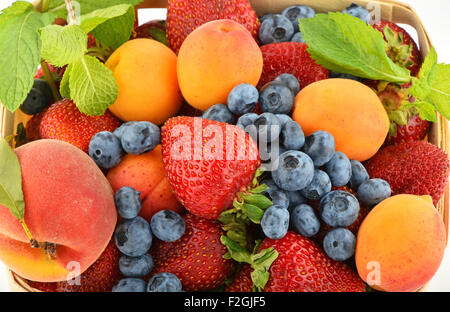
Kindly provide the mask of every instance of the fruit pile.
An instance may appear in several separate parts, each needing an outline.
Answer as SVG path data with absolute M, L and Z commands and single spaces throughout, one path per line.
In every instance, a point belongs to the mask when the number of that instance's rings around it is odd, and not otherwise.
M 31 287 L 43 291 L 171 292 L 190 291 L 264 291 L 268 292 L 343 291 L 417 291 L 433 277 L 442 261 L 447 237 L 445 226 L 436 208 L 447 187 L 450 170 L 449 156 L 425 139 L 438 113 L 449 119 L 450 65 L 438 64 L 434 48 L 423 59 L 415 42 L 406 31 L 390 21 L 374 21 L 372 13 L 355 3 L 339 12 L 320 13 L 305 5 L 293 5 L 279 12 L 258 16 L 248 0 L 168 0 L 167 19 L 137 25 L 135 9 L 140 0 L 114 0 L 97 3 L 81 0 L 81 19 L 74 16 L 71 1 L 50 0 L 41 2 L 37 7 L 18 1 L 0 15 L 0 37 L 16 42 L 16 49 L 9 52 L 11 60 L 25 58 L 27 62 L 0 62 L 0 86 L 0 98 L 4 106 L 21 118 L 16 135 L 0 140 L 0 259 Z M 15 30 L 20 22 L 27 25 L 24 36 Z

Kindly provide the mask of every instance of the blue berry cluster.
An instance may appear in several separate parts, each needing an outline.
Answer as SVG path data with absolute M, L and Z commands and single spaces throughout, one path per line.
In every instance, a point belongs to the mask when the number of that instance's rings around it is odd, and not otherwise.
M 116 227 L 114 234 L 115 243 L 122 255 L 119 261 L 119 268 L 124 278 L 119 281 L 113 288 L 112 292 L 176 292 L 181 291 L 181 283 L 175 275 L 165 272 L 154 275 L 147 284 L 143 278 L 153 271 L 154 264 L 152 256 L 148 253 L 152 244 L 153 236 L 164 241 L 174 241 L 180 238 L 184 234 L 185 228 L 185 224 L 183 218 L 175 212 L 167 210 L 160 211 L 153 216 L 150 223 L 138 215 L 142 207 L 140 197 L 140 193 L 131 187 L 125 186 L 120 189 L 116 192 L 115 199 L 116 206 L 118 213 L 122 219 Z
M 89 146 L 89 155 L 101 169 L 110 169 L 118 165 L 125 153 L 132 154 L 140 154 L 151 151 L 156 148 L 156 146 L 160 144 L 161 137 L 160 132 L 160 128 L 153 123 L 144 121 L 139 122 L 135 121 L 131 121 L 123 124 L 113 132 L 105 131 L 100 132 L 94 135 L 91 140 Z
M 332 228 L 326 235 L 322 243 L 325 251 L 329 257 L 337 261 L 346 261 L 354 255 L 356 240 L 355 235 L 346 228 L 353 224 L 358 218 L 360 210 L 360 202 L 366 206 L 371 207 L 377 204 L 391 195 L 390 185 L 386 181 L 379 179 L 371 179 L 361 162 L 349 159 L 344 153 L 337 151 L 334 137 L 327 131 L 316 131 L 305 138 L 300 126 L 300 131 L 295 131 L 286 127 L 292 123 L 299 124 L 283 116 L 282 121 L 278 120 L 282 130 L 278 132 L 281 146 L 285 151 L 279 155 L 277 167 L 271 171 L 271 177 L 267 177 L 260 182 L 268 187 L 264 194 L 271 199 L 273 205 L 265 211 L 260 223 L 264 235 L 273 239 L 281 239 L 290 228 L 303 236 L 312 238 L 317 235 L 323 222 Z M 347 186 L 358 192 L 358 198 L 349 192 L 333 188 L 343 187 Z M 312 207 L 312 202 L 320 203 L 317 210 Z
M 260 18 L 261 25 L 259 32 L 259 38 L 262 44 L 266 44 L 291 41 L 304 43 L 302 33 L 300 32 L 298 20 L 301 18 L 312 18 L 316 14 L 314 9 L 310 7 L 302 5 L 293 5 L 282 11 L 281 14 L 267 14 L 261 17 Z

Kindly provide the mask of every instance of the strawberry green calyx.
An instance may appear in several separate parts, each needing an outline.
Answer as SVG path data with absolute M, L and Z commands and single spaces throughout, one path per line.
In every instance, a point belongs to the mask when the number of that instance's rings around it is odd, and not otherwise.
M 388 27 L 383 28 L 383 33 L 386 39 L 386 52 L 390 59 L 395 63 L 403 67 L 408 68 L 415 63 L 411 60 L 413 53 L 413 45 L 411 44 L 408 45 L 404 44 L 403 34 L 398 32 L 397 36 L 392 29 Z
M 242 263 L 246 263 L 250 265 L 253 269 L 251 274 L 251 278 L 253 283 L 253 291 L 259 292 L 263 291 L 269 279 L 270 275 L 269 270 L 272 263 L 276 260 L 278 256 L 278 252 L 272 247 L 263 250 L 257 253 L 256 252 L 250 253 L 247 249 L 243 248 L 240 244 L 234 241 L 226 236 L 222 236 L 221 239 L 222 244 L 226 246 L 228 250 L 228 252 L 225 256 L 238 262 Z

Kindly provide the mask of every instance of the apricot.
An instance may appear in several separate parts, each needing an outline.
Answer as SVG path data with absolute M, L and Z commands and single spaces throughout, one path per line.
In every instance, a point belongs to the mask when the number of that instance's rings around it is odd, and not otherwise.
M 152 216 L 157 212 L 161 210 L 170 210 L 181 213 L 184 209 L 175 197 L 165 176 L 162 160 L 161 146 L 159 144 L 153 151 L 139 155 L 134 155 L 128 154 L 122 159 L 121 163 L 108 172 L 107 177 L 115 193 L 120 187 L 128 186 L 132 187 L 136 190 L 141 192 L 142 208 L 139 215 L 150 222 Z
M 363 222 L 358 232 L 355 257 L 357 267 L 360 277 L 377 290 L 399 292 L 418 290 L 431 279 L 438 269 L 443 257 L 446 244 L 446 233 L 445 226 L 439 214 L 433 205 L 431 196 L 419 196 L 402 194 L 391 197 L 378 204 L 368 215 Z
M 55 140 L 38 140 L 19 147 L 15 150 L 21 166 L 23 191 L 25 206 L 24 220 L 34 239 L 38 241 L 41 248 L 31 248 L 29 239 L 19 221 L 15 219 L 7 207 L 0 205 L 0 258 L 12 271 L 29 280 L 43 282 L 54 282 L 66 280 L 84 272 L 96 261 L 108 245 L 116 225 L 117 217 L 112 189 L 102 172 L 88 155 L 71 144 Z M 45 249 L 46 242 L 50 248 Z
M 149 39 L 135 39 L 127 42 L 118 48 L 109 58 L 105 65 L 112 70 L 117 82 L 119 89 L 118 97 L 113 105 L 109 107 L 111 112 L 123 121 L 149 121 L 159 125 L 163 124 L 167 119 L 175 115 L 181 106 L 182 102 L 182 98 L 178 83 L 176 68 L 177 58 L 174 52 L 163 44 L 157 41 Z
M 343 152 L 351 159 L 362 161 L 366 160 L 373 156 L 382 145 L 388 133 L 390 125 L 389 118 L 379 98 L 370 88 L 359 82 L 347 79 L 327 79 L 310 84 L 306 87 L 296 96 L 293 114 L 293 119 L 299 123 L 306 135 L 319 130 L 329 131 L 334 137 L 336 142 L 336 150 Z
M 242 25 L 231 20 L 216 20 L 204 24 L 196 29 L 186 38 L 181 47 L 178 56 L 177 68 L 179 84 L 183 95 L 186 101 L 195 108 L 203 111 L 218 103 L 226 104 L 228 95 L 235 86 L 242 83 L 246 83 L 256 86 L 261 76 L 263 67 L 263 59 L 261 50 L 249 31 Z

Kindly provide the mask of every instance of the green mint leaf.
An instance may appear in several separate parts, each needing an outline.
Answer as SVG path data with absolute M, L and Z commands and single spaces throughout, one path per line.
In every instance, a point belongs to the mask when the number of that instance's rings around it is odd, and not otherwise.
M 66 68 L 66 69 L 60 83 L 60 93 L 63 98 L 67 98 L 69 99 L 71 98 L 70 93 L 70 76 L 72 68 L 72 66 L 70 63 Z
M 98 41 L 102 44 L 113 49 L 116 49 L 129 40 L 132 34 L 135 20 L 135 14 L 133 6 L 122 5 L 120 7 L 122 10 L 127 7 L 128 7 L 124 14 L 118 16 L 114 18 L 111 18 L 100 24 L 91 32 L 94 37 Z M 93 14 L 100 11 L 95 11 L 91 13 Z M 107 12 L 110 12 L 111 8 L 109 8 Z
M 34 8 L 32 4 L 28 2 L 22 1 L 15 1 L 11 6 L 4 9 L 0 15 L 0 27 L 8 20 L 13 17 L 24 14 L 25 12 L 29 12 L 33 10 L 34 10 Z
M 41 42 L 38 30 L 46 25 L 51 19 L 47 15 L 28 9 L 24 13 L 11 17 L 4 21 L 0 29 L 0 100 L 7 109 L 13 112 L 23 103 L 32 87 L 34 81 L 33 77 L 41 60 Z
M 76 0 L 80 5 L 80 14 L 87 14 L 93 11 L 106 8 L 117 5 L 124 4 L 130 4 L 135 6 L 144 0 Z M 66 8 L 64 0 L 50 0 L 49 11 L 57 13 L 58 17 L 67 18 L 67 13 Z
M 167 46 L 168 45 L 168 41 L 166 36 L 166 32 L 159 28 L 155 27 L 151 27 L 149 31 L 151 37 L 156 40 L 162 43 Z
M 86 33 L 90 32 L 103 23 L 111 19 L 119 17 L 127 13 L 132 6 L 130 5 L 125 4 L 121 5 L 114 6 L 106 9 L 99 9 L 82 16 L 81 17 L 81 26 Z
M 415 105 L 418 111 L 420 118 L 431 122 L 436 122 L 436 109 L 433 104 L 426 101 L 418 100 L 416 100 Z
M 418 78 L 412 78 L 412 85 L 409 89 L 409 93 L 415 97 L 419 99 L 425 99 L 429 94 L 434 83 L 438 57 L 433 46 L 424 61 L 422 65 L 419 73 Z
M 392 82 L 403 83 L 411 81 L 410 73 L 407 69 L 395 64 L 386 54 L 383 34 L 369 25 L 357 18 L 347 14 L 337 13 L 329 13 L 328 15 L 324 14 L 317 14 L 314 18 L 302 19 L 299 20 L 299 27 L 308 46 L 308 51 L 312 57 L 319 64 L 326 68 L 337 72 L 351 74 L 360 77 L 375 80 L 382 80 Z
M 41 29 L 41 35 L 42 45 L 41 54 L 44 59 L 52 65 L 59 67 L 62 67 L 83 57 L 87 50 L 87 35 L 80 26 L 74 25 L 65 26 L 51 25 Z
M 88 115 L 100 115 L 104 114 L 107 108 L 114 103 L 118 95 L 118 86 L 111 70 L 108 68 L 96 58 L 91 56 L 85 55 L 84 57 L 71 64 L 70 77 L 69 76 L 70 96 L 77 106 L 80 111 Z
M 427 99 L 432 102 L 440 114 L 446 118 L 446 119 L 450 120 L 450 64 L 438 64 L 436 68 L 435 77 L 430 93 Z
M 23 220 L 25 207 L 22 188 L 22 178 L 20 164 L 17 156 L 6 140 L 2 138 L 0 141 L 0 203 L 8 208 L 16 219 Z

